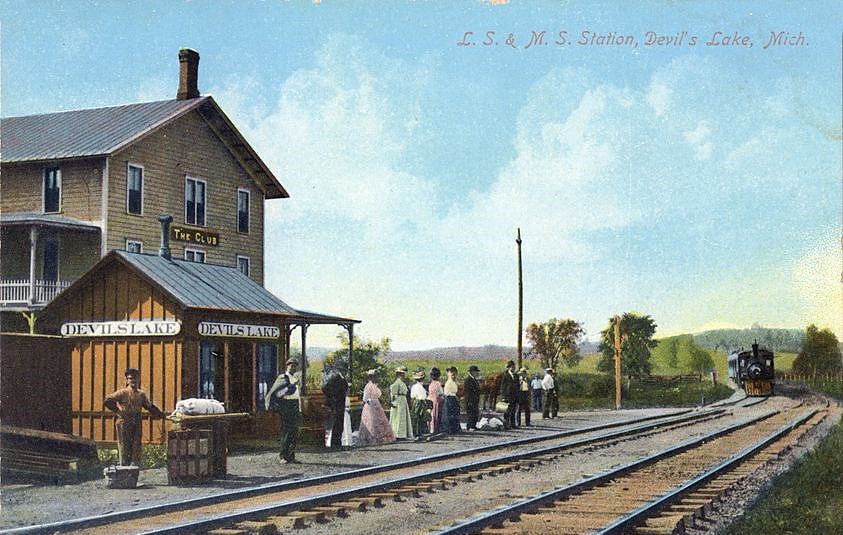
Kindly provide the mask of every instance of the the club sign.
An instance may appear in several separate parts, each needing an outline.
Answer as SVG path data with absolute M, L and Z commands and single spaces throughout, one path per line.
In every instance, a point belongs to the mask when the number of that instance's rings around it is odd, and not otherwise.
M 225 323 L 213 322 L 200 322 L 198 325 L 198 331 L 201 336 L 239 337 L 256 338 L 278 338 L 280 335 L 280 330 L 278 326 Z
M 181 331 L 181 323 L 177 321 L 154 320 L 152 321 L 118 321 L 96 322 L 70 322 L 62 324 L 60 331 L 61 335 L 67 337 L 134 337 L 157 336 L 175 336 Z

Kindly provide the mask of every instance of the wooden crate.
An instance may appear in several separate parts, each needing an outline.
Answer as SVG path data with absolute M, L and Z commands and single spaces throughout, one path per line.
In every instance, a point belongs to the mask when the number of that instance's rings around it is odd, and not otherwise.
M 213 478 L 213 434 L 211 430 L 199 429 L 189 429 L 191 430 L 168 431 L 168 484 L 192 483 Z

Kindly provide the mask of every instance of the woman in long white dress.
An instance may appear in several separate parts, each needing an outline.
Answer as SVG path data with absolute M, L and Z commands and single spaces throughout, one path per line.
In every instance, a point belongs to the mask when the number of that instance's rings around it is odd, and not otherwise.
M 368 370 L 369 381 L 363 391 L 363 405 L 357 443 L 362 446 L 394 442 L 396 438 L 379 400 L 382 394 L 377 384 L 377 370 Z

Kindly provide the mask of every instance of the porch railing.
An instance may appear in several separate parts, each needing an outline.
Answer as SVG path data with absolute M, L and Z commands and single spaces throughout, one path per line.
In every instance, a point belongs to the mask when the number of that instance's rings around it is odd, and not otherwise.
M 58 294 L 69 286 L 71 281 L 56 281 L 34 280 L 34 295 L 31 296 L 32 286 L 29 279 L 19 279 L 17 280 L 4 280 L 0 281 L 0 305 L 6 306 L 13 305 L 20 305 L 35 304 L 40 305 L 45 304 L 52 300 Z

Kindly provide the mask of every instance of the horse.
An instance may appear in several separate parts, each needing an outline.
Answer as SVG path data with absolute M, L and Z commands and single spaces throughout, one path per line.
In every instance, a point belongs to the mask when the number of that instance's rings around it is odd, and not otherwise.
M 482 410 L 494 410 L 500 390 L 503 374 L 499 373 L 483 378 L 480 389 L 483 400 Z

